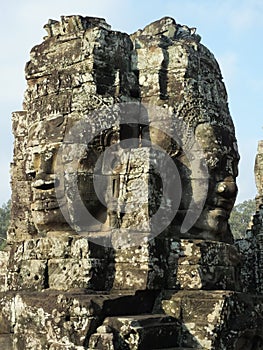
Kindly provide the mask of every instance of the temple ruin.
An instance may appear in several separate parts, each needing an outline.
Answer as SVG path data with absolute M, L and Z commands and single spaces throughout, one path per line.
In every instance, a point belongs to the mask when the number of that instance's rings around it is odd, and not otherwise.
M 239 157 L 233 122 L 229 112 L 227 94 L 218 63 L 211 52 L 203 45 L 196 29 L 178 24 L 170 17 L 163 18 L 130 35 L 112 30 L 104 19 L 78 16 L 62 16 L 60 21 L 50 20 L 45 26 L 47 34 L 42 43 L 32 49 L 25 70 L 27 84 L 22 111 L 13 112 L 14 153 L 11 167 L 12 199 L 11 222 L 8 234 L 8 245 L 0 254 L 0 350 L 137 350 L 178 349 L 263 350 L 263 182 L 262 141 L 256 158 L 255 173 L 258 192 L 256 214 L 244 240 L 234 240 L 228 222 L 238 191 L 236 183 Z

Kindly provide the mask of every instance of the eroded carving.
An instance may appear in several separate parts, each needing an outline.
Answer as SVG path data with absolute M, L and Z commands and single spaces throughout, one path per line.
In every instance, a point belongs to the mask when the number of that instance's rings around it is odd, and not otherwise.
M 24 111 L 13 113 L 14 159 L 12 166 L 12 221 L 8 237 L 9 248 L 1 254 L 1 291 L 5 292 L 0 298 L 0 347 L 21 349 L 121 349 L 182 348 L 227 349 L 254 345 L 260 348 L 262 341 L 261 235 L 255 245 L 243 244 L 233 245 L 228 220 L 237 192 L 236 182 L 238 158 L 234 127 L 228 109 L 226 92 L 219 67 L 213 55 L 202 45 L 195 29 L 177 23 L 167 16 L 130 35 L 113 31 L 104 19 L 76 16 L 63 16 L 60 21 L 50 20 L 45 28 L 49 34 L 41 44 L 32 49 L 30 61 L 26 67 L 27 89 L 24 102 Z M 254 270 L 251 256 L 257 256 L 258 267 Z M 260 173 L 257 177 L 260 186 Z
M 97 225 L 97 230 L 108 228 L 125 227 L 137 222 L 137 228 L 147 227 L 147 220 L 159 207 L 144 209 L 144 216 L 140 210 L 123 215 L 121 211 L 129 197 L 127 189 L 135 179 L 126 186 L 124 179 L 113 174 L 103 174 L 103 164 L 95 170 L 103 176 L 108 176 L 109 189 L 103 188 L 107 192 L 114 192 L 115 209 L 111 200 L 102 204 L 92 184 L 93 171 L 102 154 L 115 143 L 120 142 L 119 150 L 115 146 L 116 164 L 121 161 L 122 141 L 129 140 L 128 148 L 151 148 L 151 144 L 162 148 L 173 160 L 179 172 L 181 183 L 181 203 L 169 228 L 171 235 L 180 238 L 200 238 L 231 242 L 232 238 L 228 224 L 229 215 L 234 203 L 237 191 L 236 183 L 238 156 L 233 124 L 228 110 L 226 93 L 218 65 L 211 53 L 200 44 L 194 30 L 177 24 L 170 18 L 164 18 L 129 36 L 111 31 L 102 20 L 72 16 L 62 18 L 61 22 L 50 21 L 47 27 L 49 34 L 44 43 L 34 48 L 26 70 L 28 85 L 25 101 L 27 132 L 24 154 L 25 159 L 19 161 L 22 167 L 26 167 L 27 181 L 30 190 L 28 194 L 29 218 L 41 235 L 51 231 L 63 231 L 73 229 L 67 221 L 75 222 L 74 229 L 83 225 L 82 214 L 73 190 L 68 183 L 79 181 L 78 189 L 86 207 L 101 225 Z M 88 135 L 93 134 L 95 138 L 87 141 L 87 150 L 83 158 L 73 146 L 64 144 L 77 142 L 68 136 L 74 130 L 74 124 L 86 119 L 90 124 L 85 131 Z M 76 180 L 71 170 L 59 181 L 60 190 L 55 192 L 57 154 L 62 145 L 66 149 L 63 154 L 64 162 L 80 159 L 76 171 L 78 175 Z M 154 161 L 149 155 L 149 168 L 145 180 L 144 206 L 159 199 L 160 194 L 148 184 L 156 182 L 150 168 Z M 181 226 L 189 212 L 197 212 L 199 207 L 204 207 L 184 233 Z M 71 46 L 66 46 L 66 52 L 61 56 L 65 43 L 62 37 L 74 33 Z M 200 157 L 209 174 L 203 175 L 201 160 L 198 165 L 191 159 Z M 131 103 L 130 108 L 118 107 L 117 103 Z M 51 49 L 51 41 L 56 43 L 57 50 Z M 172 174 L 166 174 L 165 183 Z M 138 166 L 136 162 L 131 165 L 134 169 Z M 138 200 L 144 195 L 138 192 Z M 77 130 L 84 139 L 83 131 Z M 123 110 L 116 113 L 115 107 Z M 172 210 L 172 206 L 167 206 L 167 211 Z M 121 166 L 128 169 L 128 163 Z M 90 114 L 99 110 L 98 115 Z M 173 201 L 173 193 L 168 200 Z M 61 212 L 61 207 L 69 208 Z M 60 195 L 65 197 L 57 200 Z

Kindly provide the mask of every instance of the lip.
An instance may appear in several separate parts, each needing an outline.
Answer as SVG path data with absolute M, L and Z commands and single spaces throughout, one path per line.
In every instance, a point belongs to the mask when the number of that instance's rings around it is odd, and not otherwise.
M 32 182 L 32 186 L 33 188 L 45 191 L 47 191 L 59 186 L 59 181 L 54 175 L 50 175 L 44 178 L 40 178 L 36 179 Z
M 235 200 L 235 198 L 230 198 L 232 199 L 220 197 L 216 197 L 214 202 L 212 206 L 215 208 L 219 208 L 224 210 L 229 213 L 230 213 L 233 207 Z
M 34 187 L 33 188 L 33 201 L 38 200 L 43 200 L 52 199 L 52 200 L 57 198 L 56 192 L 54 186 L 53 188 L 48 190 L 44 190 Z
M 222 198 L 216 198 L 213 204 L 211 203 L 210 207 L 208 210 L 215 215 L 218 216 L 228 219 L 230 215 L 231 211 L 233 207 L 233 200 L 226 199 Z
M 233 203 L 225 202 L 220 201 L 220 203 L 219 201 L 215 207 L 218 208 L 222 209 L 228 212 L 230 212 L 232 208 L 233 205 L 231 204 Z
M 38 189 L 47 190 L 51 189 L 55 187 L 55 181 L 53 180 L 47 180 L 39 179 L 35 181 L 32 184 L 33 187 Z
M 51 187 L 44 187 L 47 189 L 43 189 L 43 187 L 39 187 L 35 186 L 32 184 L 33 199 L 33 201 L 42 200 L 40 201 L 49 200 L 55 200 L 53 199 L 59 200 L 63 198 L 65 194 L 64 192 L 64 188 L 61 187 L 63 186 L 57 187 L 54 185 L 54 181 L 52 185 L 48 180 L 47 184 L 45 181 L 45 186 L 48 185 Z
M 50 199 L 48 200 L 37 200 L 31 205 L 31 209 L 34 211 L 49 211 L 59 209 L 59 205 L 57 201 L 58 200 L 54 200 Z
M 60 192 L 53 187 L 52 189 L 48 190 L 44 190 L 37 188 L 33 187 L 32 189 L 33 195 L 33 203 L 31 207 L 32 210 L 37 211 L 46 211 L 59 209 L 59 206 L 60 208 L 62 202 L 64 202 L 63 198 L 65 198 L 64 193 L 63 191 Z
M 216 207 L 214 208 L 213 208 L 209 211 L 212 212 L 214 215 L 219 216 L 225 218 L 229 218 L 229 210 L 226 209 L 221 207 Z

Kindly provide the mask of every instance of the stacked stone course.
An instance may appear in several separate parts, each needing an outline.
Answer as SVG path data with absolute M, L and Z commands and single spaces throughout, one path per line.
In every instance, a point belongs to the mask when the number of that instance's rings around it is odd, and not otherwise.
M 104 19 L 78 16 L 62 16 L 60 21 L 50 20 L 45 27 L 48 34 L 42 43 L 33 48 L 26 69 L 27 88 L 22 111 L 13 113 L 14 153 L 12 168 L 12 214 L 6 251 L 0 252 L 0 349 L 11 350 L 91 350 L 216 349 L 220 350 L 263 349 L 262 258 L 262 172 L 260 153 L 257 158 L 256 174 L 258 189 L 259 221 L 257 239 L 234 243 L 227 221 L 235 199 L 238 154 L 233 123 L 228 110 L 227 95 L 218 64 L 210 51 L 202 45 L 195 29 L 177 24 L 172 18 L 166 17 L 130 35 L 112 30 Z M 149 220 L 159 209 L 165 214 L 172 210 L 173 195 L 162 201 L 165 185 L 175 175 L 167 169 L 161 182 L 154 171 L 155 162 L 165 168 L 165 162 L 156 149 L 151 149 L 150 143 L 155 143 L 165 151 L 180 170 L 182 197 L 177 213 L 161 233 L 155 234 Z M 191 204 L 192 196 L 196 206 L 203 204 L 204 210 L 188 230 L 180 230 Z M 86 145 L 85 156 L 81 158 L 74 146 L 74 136 L 83 141 L 86 132 L 96 136 Z M 96 217 L 96 225 L 81 230 L 83 209 L 79 201 Z M 99 178 L 107 202 L 102 205 L 93 186 L 94 175 Z M 208 167 L 208 178 L 203 178 L 196 168 L 201 153 Z M 62 145 L 66 147 L 62 157 L 67 167 L 62 180 L 56 178 L 61 166 L 59 156 Z M 89 120 L 89 129 L 73 128 L 80 120 Z M 176 128 L 183 144 L 176 144 L 171 136 Z M 208 182 L 206 202 L 202 203 L 204 179 Z M 118 148 L 118 144 L 130 139 L 129 147 Z M 120 111 L 123 105 L 129 122 L 125 122 Z M 155 224 L 161 226 L 167 219 L 164 214 Z M 71 167 L 77 158 L 77 178 Z M 200 150 L 194 142 L 191 135 L 198 139 Z M 109 158 L 114 165 L 109 171 Z M 173 188 L 173 192 L 179 194 L 179 188 Z M 72 135 L 72 129 L 80 133 Z M 114 163 L 116 156 L 120 163 Z

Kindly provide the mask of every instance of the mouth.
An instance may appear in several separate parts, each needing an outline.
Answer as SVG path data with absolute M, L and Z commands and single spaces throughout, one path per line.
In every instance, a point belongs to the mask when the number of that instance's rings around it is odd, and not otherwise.
M 59 209 L 59 205 L 56 199 L 47 199 L 45 200 L 35 200 L 33 204 L 31 205 L 31 209 L 34 211 L 48 211 L 55 210 Z
M 30 208 L 34 211 L 46 211 L 57 210 L 61 206 L 61 202 L 64 197 L 64 193 L 62 191 L 61 193 L 54 187 L 56 187 L 53 180 L 53 183 L 49 183 L 49 180 L 44 183 L 39 180 L 38 185 L 37 187 L 33 185 L 33 203 Z
M 230 218 L 229 217 L 229 210 L 226 209 L 222 207 L 215 207 L 210 210 L 213 214 L 215 216 L 220 217 L 226 219 Z
M 215 206 L 211 206 L 209 211 L 213 213 L 213 215 L 226 219 L 229 219 L 231 211 L 233 207 L 233 206 L 232 202 L 224 200 L 222 201 L 218 201 Z
M 229 216 L 234 204 L 234 200 L 227 199 L 223 198 L 216 198 L 215 202 L 213 206 L 213 209 L 216 209 L 220 211 L 220 210 L 225 212 Z
M 50 180 L 42 179 L 37 179 L 32 183 L 32 187 L 39 190 L 46 191 L 53 189 L 59 186 L 59 183 L 57 179 L 48 179 Z

